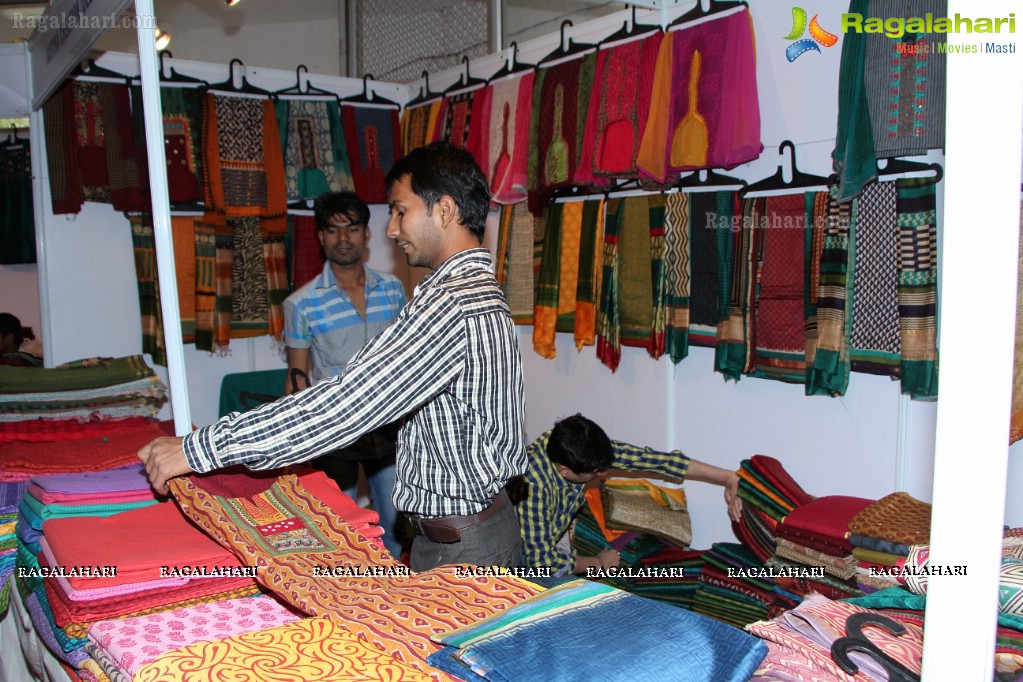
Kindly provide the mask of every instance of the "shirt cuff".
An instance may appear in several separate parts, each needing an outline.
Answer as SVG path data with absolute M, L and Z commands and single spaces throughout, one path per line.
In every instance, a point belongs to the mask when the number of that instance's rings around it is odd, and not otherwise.
M 197 429 L 184 436 L 182 445 L 188 465 L 195 473 L 206 473 L 223 467 L 216 454 L 213 432 L 215 424 Z

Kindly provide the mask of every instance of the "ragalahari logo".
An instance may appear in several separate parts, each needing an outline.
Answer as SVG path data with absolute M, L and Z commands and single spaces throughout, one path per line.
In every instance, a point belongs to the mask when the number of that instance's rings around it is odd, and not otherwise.
M 800 7 L 792 7 L 792 14 L 793 19 L 791 32 L 783 38 L 787 40 L 796 40 L 786 48 L 786 57 L 789 62 L 793 62 L 800 56 L 809 51 L 821 52 L 819 45 L 826 47 L 832 47 L 837 43 L 838 37 L 822 28 L 818 22 L 818 17 L 816 13 L 807 26 L 807 12 Z M 801 38 L 807 30 L 812 38 Z

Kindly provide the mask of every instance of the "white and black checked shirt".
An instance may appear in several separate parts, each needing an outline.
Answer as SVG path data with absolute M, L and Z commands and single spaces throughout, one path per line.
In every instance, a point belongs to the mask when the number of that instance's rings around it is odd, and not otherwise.
M 508 479 L 525 471 L 524 426 L 524 392 L 520 352 L 508 305 L 494 278 L 489 252 L 482 248 L 457 253 L 423 279 L 393 325 L 374 338 L 351 361 L 343 374 L 245 413 L 232 413 L 185 436 L 183 446 L 190 468 L 201 473 L 241 463 L 252 469 L 270 469 L 311 459 L 354 442 L 362 434 L 404 416 L 408 418 L 399 435 L 396 466 L 397 480 L 393 498 L 397 510 L 428 516 L 471 514 L 483 510 Z

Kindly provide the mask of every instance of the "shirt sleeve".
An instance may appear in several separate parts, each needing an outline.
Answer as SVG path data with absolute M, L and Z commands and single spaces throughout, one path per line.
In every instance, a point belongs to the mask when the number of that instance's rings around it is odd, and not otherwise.
M 629 471 L 639 471 L 656 473 L 673 479 L 685 480 L 688 473 L 690 458 L 680 451 L 662 452 L 646 447 L 639 447 L 618 441 L 612 441 L 614 460 L 613 468 Z
M 352 443 L 362 434 L 386 424 L 430 401 L 456 378 L 464 363 L 466 345 L 464 317 L 456 301 L 442 291 L 431 291 L 418 298 L 413 309 L 406 307 L 397 321 L 368 343 L 350 362 L 345 373 L 244 413 L 232 413 L 185 436 L 183 446 L 189 466 L 198 473 L 240 464 L 253 469 L 270 469 L 304 461 Z
M 523 543 L 524 565 L 528 567 L 550 567 L 571 572 L 574 567 L 574 558 L 557 547 L 560 536 L 554 520 L 557 515 L 550 489 L 528 471 L 526 476 L 527 490 L 525 499 L 516 506 Z M 527 446 L 527 459 L 532 462 L 537 457 L 547 458 L 542 443 L 546 443 L 546 438 L 542 437 Z
M 282 305 L 285 326 L 284 333 L 285 346 L 293 348 L 306 349 L 312 347 L 312 336 L 309 330 L 308 320 L 303 306 L 288 296 Z

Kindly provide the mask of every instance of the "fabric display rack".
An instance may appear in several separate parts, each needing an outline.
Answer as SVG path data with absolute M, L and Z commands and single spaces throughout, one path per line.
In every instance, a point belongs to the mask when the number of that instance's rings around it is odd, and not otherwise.
M 800 385 L 806 396 L 846 396 L 852 372 L 890 377 L 907 397 L 938 398 L 938 250 L 941 165 L 897 158 L 928 155 L 946 141 L 944 60 L 920 58 L 883 35 L 843 35 L 833 177 L 800 172 L 796 144 L 785 139 L 778 173 L 760 178 L 748 169 L 764 154 L 754 18 L 745 3 L 710 2 L 708 7 L 628 16 L 618 32 L 599 21 L 529 44 L 406 85 L 373 82 L 251 69 L 232 59 L 225 82 L 210 82 L 224 67 L 162 58 L 158 66 L 170 232 L 163 229 L 144 118 L 149 91 L 129 56 L 109 55 L 78 68 L 42 106 L 45 165 L 52 216 L 73 216 L 100 202 L 123 214 L 131 235 L 144 354 L 171 371 L 170 396 L 187 389 L 174 379 L 181 341 L 215 354 L 228 353 L 233 339 L 281 335 L 283 298 L 323 267 L 308 201 L 326 191 L 352 189 L 373 205 L 387 203 L 383 177 L 402 154 L 439 139 L 471 150 L 490 181 L 496 213 L 495 270 L 517 324 L 531 326 L 532 349 L 545 361 L 557 359 L 559 331 L 616 374 L 627 346 L 678 365 L 696 348 L 710 349 L 714 372 L 737 383 L 745 376 Z M 804 490 L 778 458 L 747 454 L 739 470 L 743 514 L 731 532 L 695 550 L 649 531 L 609 532 L 599 494 L 590 496 L 571 533 L 576 551 L 592 555 L 608 544 L 641 574 L 556 582 L 445 566 L 414 574 L 383 550 L 376 513 L 359 507 L 321 473 L 300 467 L 274 472 L 233 471 L 171 480 L 170 500 L 155 497 L 134 454 L 154 437 L 183 431 L 177 404 L 174 424 L 156 421 L 168 388 L 140 356 L 84 360 L 54 369 L 0 367 L 0 639 L 3 679 L 184 680 L 233 675 L 284 679 L 505 680 L 570 679 L 833 680 L 928 679 L 923 635 L 926 600 L 947 604 L 952 570 L 937 477 L 934 507 L 902 491 L 871 498 Z M 998 591 L 993 663 L 982 671 L 987 679 L 1023 680 L 1023 530 L 999 528 Z M 24 190 L 8 171 L 25 165 L 17 137 L 0 146 L 5 196 Z M 1023 366 L 1017 356 L 1012 395 L 1013 443 L 1023 431 Z M 902 16 L 896 3 L 853 1 L 849 11 Z M 25 231 L 2 229 L 4 255 Z M 834 35 L 810 32 L 824 48 Z M 948 626 L 930 619 L 928 636 Z

